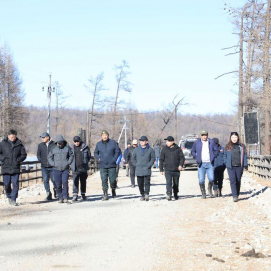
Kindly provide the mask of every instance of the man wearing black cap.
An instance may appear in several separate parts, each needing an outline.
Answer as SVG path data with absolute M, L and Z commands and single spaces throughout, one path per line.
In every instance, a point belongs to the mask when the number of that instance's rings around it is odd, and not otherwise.
M 57 146 L 53 143 L 55 142 L 51 140 L 50 135 L 46 132 L 45 132 L 40 136 L 42 139 L 42 143 L 38 144 L 37 157 L 38 161 L 41 162 L 42 176 L 46 193 L 47 194 L 45 200 L 52 200 L 52 194 L 50 190 L 50 184 L 49 182 L 51 177 L 51 180 L 53 184 L 54 197 L 57 198 L 56 184 L 55 184 L 53 171 L 53 167 L 49 164 L 48 159 L 49 152 L 54 148 Z
M 112 191 L 112 197 L 116 199 L 116 163 L 118 158 L 120 154 L 120 149 L 116 141 L 111 139 L 109 139 L 109 134 L 106 130 L 102 130 L 101 136 L 102 140 L 97 143 L 96 146 L 94 153 L 95 158 L 96 158 L 99 163 L 100 172 L 102 183 L 102 185 L 104 196 L 102 200 L 108 200 L 108 179 L 109 177 L 110 184 Z
M 74 155 L 74 158 L 71 167 L 73 175 L 73 197 L 72 201 L 74 202 L 77 201 L 78 197 L 79 185 L 79 179 L 80 181 L 80 185 L 82 200 L 86 200 L 86 184 L 88 167 L 88 163 L 91 157 L 91 154 L 88 146 L 83 142 L 82 142 L 80 137 L 76 135 L 73 139 L 74 144 L 71 145 L 71 149 Z
M 165 170 L 166 186 L 166 194 L 167 200 L 171 201 L 172 193 L 172 183 L 173 181 L 173 186 L 174 196 L 175 200 L 178 200 L 179 183 L 180 171 L 181 171 L 184 164 L 185 158 L 183 153 L 181 149 L 174 143 L 174 139 L 172 136 L 168 136 L 165 140 L 166 140 L 166 145 L 162 150 L 160 155 L 159 164 L 161 174 L 163 175 Z
M 142 201 L 144 200 L 148 201 L 149 199 L 150 186 L 151 168 L 153 166 L 155 159 L 155 155 L 154 150 L 150 147 L 148 143 L 148 139 L 146 136 L 142 136 L 139 140 L 140 140 L 140 146 L 134 149 L 134 150 L 132 154 L 132 163 L 135 167 L 135 174 L 137 177 L 138 184 L 141 196 L 140 200 Z M 144 188 L 145 185 L 145 190 Z

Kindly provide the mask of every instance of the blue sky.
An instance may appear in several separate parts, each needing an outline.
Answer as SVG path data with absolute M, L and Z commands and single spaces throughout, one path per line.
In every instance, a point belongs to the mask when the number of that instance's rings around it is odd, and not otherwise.
M 21 74 L 26 95 L 26 105 L 46 106 L 46 93 L 41 91 L 44 82 L 48 82 L 48 75 L 52 72 L 52 80 L 61 83 L 64 94 L 70 96 L 65 102 L 68 107 L 90 108 L 92 95 L 83 87 L 89 77 L 94 76 L 103 71 L 105 75 L 104 85 L 109 89 L 103 92 L 104 97 L 114 96 L 116 88 L 113 67 L 120 64 L 123 59 L 128 60 L 132 74 L 128 77 L 133 84 L 133 92 L 120 94 L 126 101 L 131 103 L 141 111 L 160 110 L 173 100 L 173 96 L 185 97 L 191 105 L 180 109 L 193 114 L 206 113 L 232 113 L 237 99 L 236 79 L 234 75 L 227 75 L 217 80 L 213 79 L 223 73 L 236 70 L 238 66 L 238 55 L 225 57 L 226 52 L 220 49 L 237 44 L 239 38 L 232 34 L 233 28 L 224 9 L 224 1 L 218 0 L 170 1 L 146 1 L 102 0 L 98 1 L 86 0 L 71 1 L 65 0 L 30 1 L 0 0 L 0 44 L 8 44 Z M 245 0 L 228 1 L 236 7 L 244 5 Z

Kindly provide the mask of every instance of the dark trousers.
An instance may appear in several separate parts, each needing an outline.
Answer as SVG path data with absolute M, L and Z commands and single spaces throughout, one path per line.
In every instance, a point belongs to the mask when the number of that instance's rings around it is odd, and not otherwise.
M 110 182 L 111 189 L 116 189 L 116 169 L 115 167 L 113 168 L 100 168 L 100 174 L 102 182 L 102 186 L 103 190 L 108 190 L 108 178 Z
M 131 184 L 134 185 L 135 185 L 135 166 L 134 166 L 130 164 L 129 166 L 130 168 L 130 174 Z
M 243 173 L 243 167 L 234 167 L 231 169 L 227 168 L 229 177 L 230 180 L 230 184 L 233 198 L 234 197 L 238 197 L 240 193 L 241 182 L 241 178 Z
M 49 184 L 50 179 L 50 177 L 53 184 L 53 188 L 56 189 L 56 185 L 54 179 L 53 168 L 49 168 L 43 167 L 41 168 L 42 170 L 42 176 L 44 184 L 45 189 L 47 193 L 50 193 L 50 182 Z
M 87 172 L 75 173 L 77 172 L 73 173 L 73 195 L 76 195 L 77 197 L 79 190 L 79 181 L 80 183 L 80 187 L 81 195 L 85 195 L 86 193 L 86 184 L 87 176 Z
M 69 171 L 68 169 L 63 171 L 58 171 L 60 170 L 53 169 L 53 172 L 56 185 L 58 197 L 60 199 L 68 199 L 68 185 Z
M 223 186 L 224 173 L 224 169 L 219 170 L 219 168 L 217 171 L 217 168 L 214 172 L 214 190 L 218 190 L 217 189 L 221 190 Z
M 116 183 L 118 180 L 119 171 L 120 167 L 119 164 L 117 165 L 116 166 Z
M 172 195 L 172 183 L 173 185 L 174 195 L 177 195 L 179 191 L 179 184 L 180 172 L 169 171 L 165 171 L 166 185 L 166 192 L 168 195 Z
M 149 195 L 150 189 L 150 175 L 146 175 L 148 176 L 137 176 L 137 180 L 139 189 L 141 195 Z M 145 185 L 145 189 L 144 191 L 144 187 Z
M 3 177 L 4 186 L 6 195 L 9 199 L 10 198 L 15 201 L 18 196 L 19 184 L 19 174 L 11 174 L 13 175 L 8 174 L 4 174 Z M 11 186 L 11 182 L 12 184 L 12 189 Z

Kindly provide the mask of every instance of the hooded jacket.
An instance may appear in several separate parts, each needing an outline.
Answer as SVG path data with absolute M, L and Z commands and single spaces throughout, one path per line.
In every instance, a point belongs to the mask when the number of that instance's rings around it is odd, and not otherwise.
M 247 153 L 245 145 L 241 144 L 238 144 L 240 149 L 240 155 L 241 167 L 248 167 L 247 158 Z M 227 168 L 232 169 L 232 151 L 230 150 L 225 150 L 224 157 L 224 163 L 225 163 Z
M 136 167 L 135 174 L 137 176 L 146 176 L 151 175 L 151 167 L 153 166 L 155 159 L 155 153 L 153 149 L 148 145 L 147 145 L 143 153 L 142 148 L 141 146 L 135 148 L 132 154 L 132 165 Z
M 48 159 L 49 152 L 54 148 L 56 147 L 56 144 L 54 144 L 55 142 L 51 140 L 48 145 L 48 147 L 47 148 L 47 144 L 43 142 L 38 145 L 37 156 L 39 162 L 41 162 L 41 167 L 51 168 L 52 166 L 49 164 Z
M 116 168 L 116 162 L 120 154 L 120 149 L 116 141 L 114 140 L 109 139 L 105 142 L 102 141 L 102 140 L 97 143 L 96 146 L 94 153 L 95 158 L 99 161 L 99 167 L 102 168 Z
M 185 159 L 183 152 L 180 147 L 179 147 L 174 143 L 173 147 L 171 148 L 167 146 L 164 147 L 161 152 L 159 162 L 160 172 L 167 171 L 179 171 L 178 168 L 179 166 L 183 167 Z
M 1 166 L 1 173 L 4 174 L 19 174 L 20 172 L 20 163 L 24 161 L 26 159 L 27 155 L 27 154 L 23 145 L 21 141 L 17 138 L 13 145 L 11 144 L 8 139 L 9 138 L 5 138 L 0 144 L 0 161 L 2 161 Z
M 91 153 L 89 147 L 83 142 L 82 141 L 80 150 L 82 157 L 83 155 L 83 166 L 81 168 L 77 169 L 76 166 L 75 149 L 74 151 L 75 145 L 73 144 L 71 145 L 71 149 L 74 156 L 74 158 L 71 165 L 72 172 L 74 173 L 79 172 L 77 173 L 83 172 L 87 172 L 89 168 L 88 164 L 91 157 Z
M 219 145 L 218 147 L 219 149 L 219 155 L 215 158 L 214 162 L 214 166 L 215 170 L 225 170 L 226 167 L 224 161 L 225 148 Z
M 191 151 L 192 156 L 196 159 L 199 168 L 202 164 L 202 149 L 203 145 L 201 139 L 197 139 L 194 143 L 192 148 Z M 207 139 L 209 143 L 210 160 L 212 165 L 214 164 L 214 159 L 218 156 L 219 152 L 218 146 L 216 144 L 212 139 Z
M 48 161 L 51 166 L 56 170 L 61 171 L 65 171 L 63 170 L 69 169 L 69 164 L 70 166 L 73 161 L 74 157 L 74 155 L 71 149 L 67 144 L 66 140 L 64 139 L 62 135 L 57 135 L 56 137 L 55 144 L 57 144 L 57 142 L 62 141 L 64 142 L 64 145 L 61 149 L 58 145 L 53 149 L 49 152 Z

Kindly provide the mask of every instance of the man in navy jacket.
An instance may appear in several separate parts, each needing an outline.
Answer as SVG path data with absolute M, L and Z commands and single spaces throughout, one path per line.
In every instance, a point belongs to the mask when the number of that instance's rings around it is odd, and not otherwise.
M 95 158 L 98 160 L 100 169 L 100 173 L 102 181 L 102 185 L 104 196 L 103 200 L 108 200 L 108 179 L 109 177 L 110 184 L 112 191 L 112 197 L 115 198 L 116 196 L 116 162 L 120 154 L 120 149 L 116 141 L 114 140 L 109 139 L 109 133 L 105 130 L 103 130 L 101 134 L 102 140 L 97 143 L 94 153 Z
M 214 161 L 217 156 L 218 156 L 219 152 L 219 150 L 217 146 L 213 140 L 208 138 L 208 131 L 204 130 L 201 130 L 200 133 L 201 138 L 195 141 L 191 151 L 192 156 L 196 159 L 198 167 L 198 171 L 199 183 L 202 195 L 202 198 L 205 199 L 206 198 L 205 183 L 205 177 L 206 173 L 209 180 L 208 189 L 208 190 L 210 197 L 213 197 L 212 188 L 213 188 L 214 180 Z

